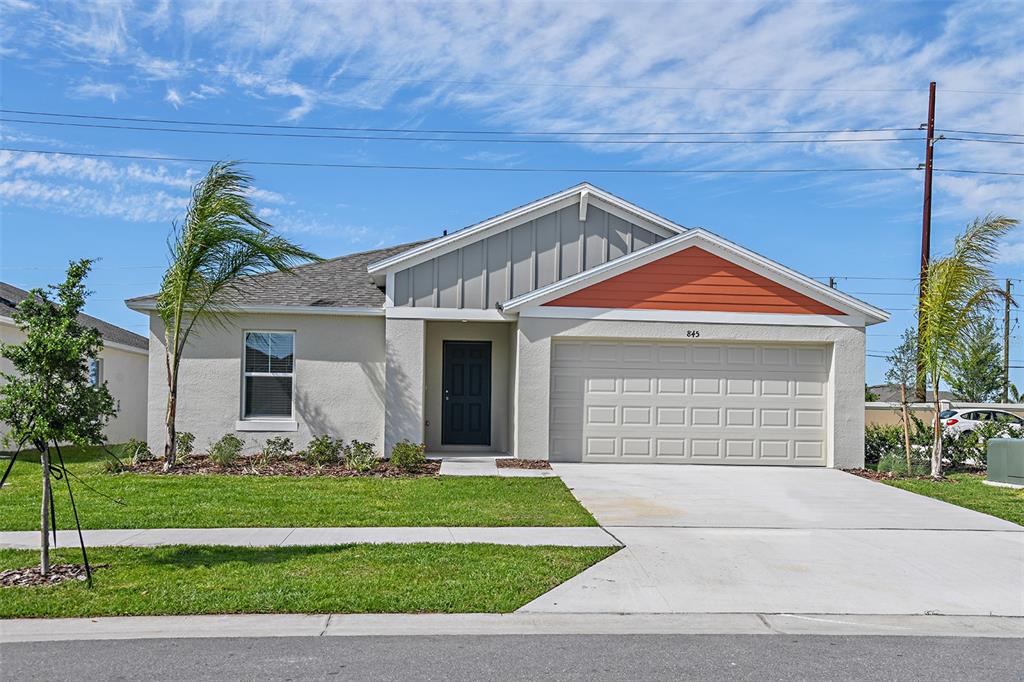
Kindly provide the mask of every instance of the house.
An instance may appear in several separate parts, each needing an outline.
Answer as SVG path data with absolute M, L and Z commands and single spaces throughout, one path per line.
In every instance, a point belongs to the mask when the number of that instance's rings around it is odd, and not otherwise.
M 78 323 L 97 329 L 103 337 L 104 347 L 97 360 L 90 368 L 90 377 L 93 381 L 106 382 L 115 402 L 117 414 L 106 426 L 105 435 L 109 443 L 122 443 L 132 438 L 144 439 L 146 435 L 146 411 L 148 364 L 148 341 L 145 337 L 91 316 L 80 313 Z M 0 281 L 0 342 L 11 344 L 23 343 L 25 336 L 11 317 L 18 303 L 29 296 L 29 292 Z M 8 360 L 0 358 L 0 371 L 13 374 L 13 367 Z M 7 431 L 0 423 L 0 434 Z
M 887 313 L 764 258 L 704 229 L 687 229 L 585 182 L 434 240 L 345 256 L 298 268 L 294 275 L 273 273 L 247 278 L 234 296 L 227 323 L 205 326 L 184 355 L 179 392 L 179 428 L 194 432 L 201 447 L 227 432 L 243 435 L 253 447 L 272 435 L 289 435 L 299 446 L 318 433 L 383 443 L 385 452 L 402 439 L 425 443 L 430 453 L 487 452 L 561 461 L 756 464 L 852 467 L 863 463 L 865 327 L 888 319 Z M 166 391 L 162 326 L 152 296 L 129 299 L 128 306 L 151 315 L 148 441 L 155 452 L 162 449 Z

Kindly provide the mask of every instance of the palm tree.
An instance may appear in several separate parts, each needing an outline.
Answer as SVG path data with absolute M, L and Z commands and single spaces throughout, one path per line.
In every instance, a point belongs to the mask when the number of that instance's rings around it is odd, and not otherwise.
M 157 307 L 165 328 L 165 358 L 168 392 L 166 420 L 165 468 L 173 467 L 176 459 L 176 419 L 178 383 L 180 362 L 189 337 L 197 321 L 206 318 L 221 319 L 231 309 L 230 295 L 240 284 L 239 278 L 275 269 L 289 273 L 296 264 L 321 259 L 271 231 L 270 225 L 257 216 L 249 199 L 253 178 L 237 169 L 237 162 L 217 162 L 194 188 L 183 222 L 175 225 L 168 243 L 170 264 L 164 276 L 157 299 Z
M 998 297 L 1006 295 L 996 284 L 990 267 L 997 254 L 1000 239 L 1016 226 L 1019 221 L 1003 216 L 988 215 L 971 223 L 963 233 L 957 237 L 950 255 L 930 262 L 927 267 L 925 285 L 920 302 L 918 343 L 922 366 L 927 378 L 935 411 L 931 468 L 931 476 L 937 479 L 942 477 L 942 431 L 938 416 L 941 409 L 939 401 L 939 386 L 941 378 L 946 375 L 950 358 L 964 345 L 973 320 L 978 313 L 992 309 Z

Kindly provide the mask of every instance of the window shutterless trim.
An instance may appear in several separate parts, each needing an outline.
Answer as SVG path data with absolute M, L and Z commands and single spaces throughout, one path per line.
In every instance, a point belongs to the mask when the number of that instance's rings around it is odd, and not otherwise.
M 272 421 L 293 422 L 295 413 L 295 389 L 296 339 L 297 335 L 296 330 L 244 329 L 242 335 L 240 403 L 240 422 L 247 422 L 256 421 L 263 422 Z M 249 334 L 287 334 L 292 336 L 292 369 L 291 373 L 275 372 L 246 372 L 247 338 Z M 290 393 L 290 413 L 286 416 L 246 415 L 246 380 L 251 377 L 291 378 Z

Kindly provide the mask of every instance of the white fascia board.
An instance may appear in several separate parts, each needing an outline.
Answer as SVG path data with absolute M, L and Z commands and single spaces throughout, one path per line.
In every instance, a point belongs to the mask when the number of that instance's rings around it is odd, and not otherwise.
M 800 326 L 813 327 L 845 327 L 864 328 L 865 318 L 858 316 L 836 316 L 809 314 L 749 313 L 709 311 L 689 311 L 569 307 L 538 307 L 523 309 L 519 314 L 519 318 L 540 318 L 653 322 L 673 322 L 686 323 Z
M 839 308 L 855 317 L 862 317 L 867 325 L 883 322 L 890 318 L 887 312 L 829 287 L 700 228 L 696 228 L 676 236 L 529 293 L 507 301 L 503 307 L 506 312 L 516 311 L 528 305 L 539 305 L 574 292 L 600 281 L 623 273 L 692 246 L 697 246 L 767 277 L 811 297 Z
M 384 308 L 349 306 L 303 306 L 281 305 L 233 305 L 221 308 L 218 312 L 225 314 L 293 314 L 316 315 L 356 316 L 384 316 Z M 126 302 L 129 308 L 141 312 L 151 313 L 157 310 L 156 300 L 145 300 L 147 301 Z
M 484 310 L 480 309 L 434 308 L 402 307 L 388 307 L 385 312 L 387 319 L 414 319 L 431 320 L 505 322 L 515 320 L 518 316 L 514 314 L 507 314 L 495 309 Z
M 586 192 L 588 204 L 596 206 L 630 222 L 637 223 L 661 236 L 669 236 L 683 232 L 687 229 L 586 183 L 578 185 L 466 228 L 431 241 L 412 249 L 368 265 L 368 272 L 378 278 L 385 272 L 409 268 L 472 242 L 483 239 L 493 234 L 510 229 L 548 213 L 579 204 L 582 194 Z

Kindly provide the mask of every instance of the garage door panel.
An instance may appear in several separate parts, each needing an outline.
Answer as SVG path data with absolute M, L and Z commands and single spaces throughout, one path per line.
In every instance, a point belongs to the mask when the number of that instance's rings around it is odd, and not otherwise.
M 827 383 L 829 352 L 823 347 L 602 340 L 598 341 L 555 341 L 552 352 L 551 439 L 552 458 L 591 461 L 634 461 L 742 464 L 824 465 L 827 454 Z

